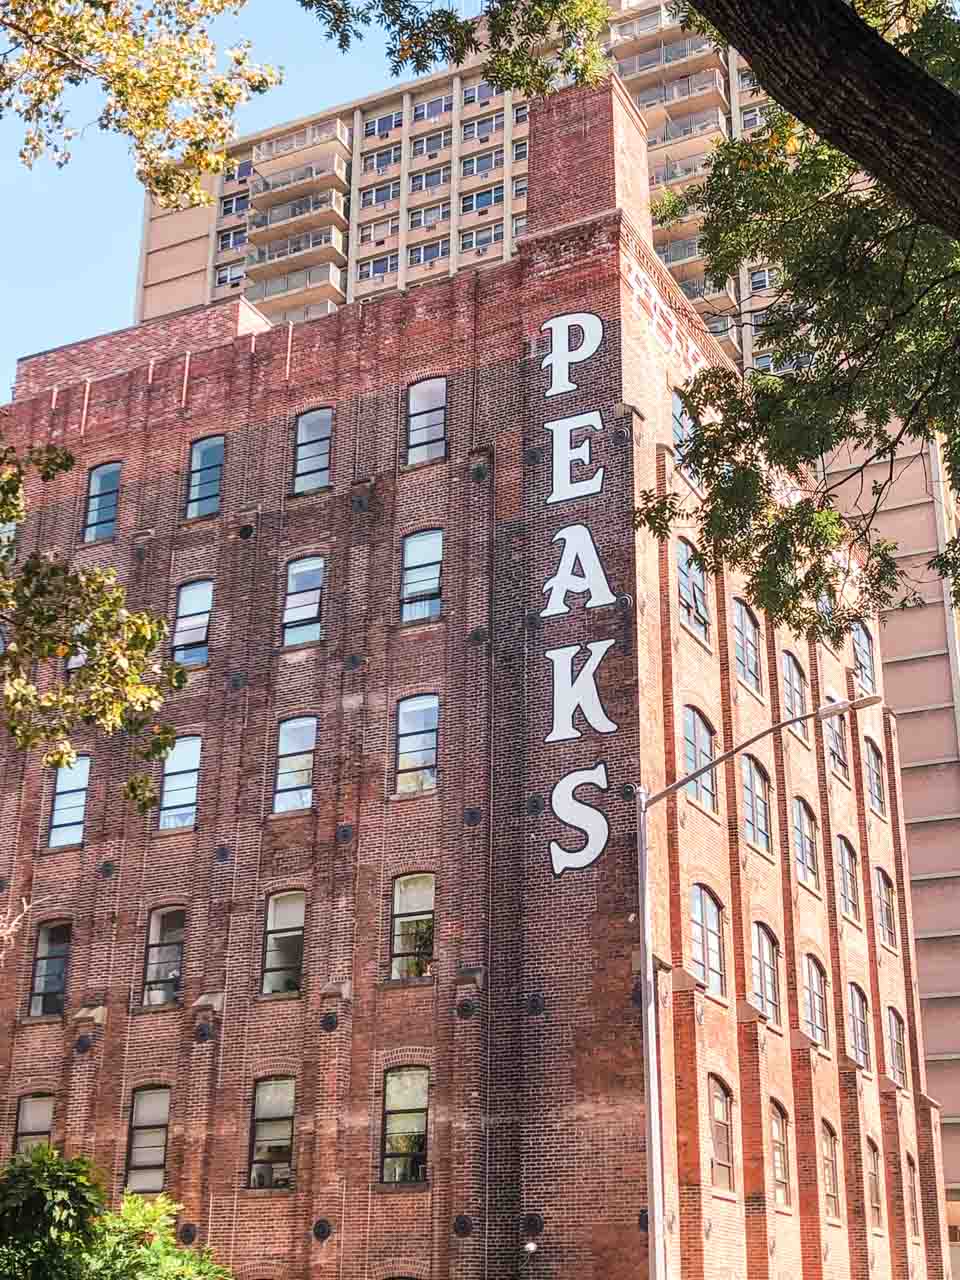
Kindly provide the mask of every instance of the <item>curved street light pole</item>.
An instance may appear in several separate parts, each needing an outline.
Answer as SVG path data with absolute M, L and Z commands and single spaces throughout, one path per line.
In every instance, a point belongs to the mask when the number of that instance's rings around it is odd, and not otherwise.
M 647 813 L 651 806 L 686 787 L 689 783 L 714 770 L 753 744 L 782 729 L 810 720 L 821 721 L 883 702 L 881 695 L 869 695 L 858 699 L 830 702 L 814 710 L 771 725 L 651 796 L 642 785 L 636 788 L 640 961 L 642 985 L 646 1168 L 648 1195 L 647 1219 L 648 1241 L 648 1280 L 667 1280 L 664 1222 L 664 1196 L 658 1042 L 657 988 L 653 952 L 652 921 L 648 876 Z

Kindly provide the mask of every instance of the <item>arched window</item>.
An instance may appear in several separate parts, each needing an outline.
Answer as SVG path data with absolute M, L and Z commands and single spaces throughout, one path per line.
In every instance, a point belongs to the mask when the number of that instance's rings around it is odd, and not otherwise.
M 814 886 L 819 886 L 819 869 L 817 851 L 817 834 L 816 821 L 812 811 L 805 801 L 798 797 L 793 801 L 793 827 L 795 856 L 798 879 Z
M 845 780 L 849 779 L 846 732 L 846 718 L 842 715 L 829 716 L 823 723 L 831 769 Z M 828 695 L 826 699 L 827 703 L 835 703 L 836 699 Z
M 398 979 L 426 976 L 430 971 L 434 952 L 434 913 L 435 877 L 428 873 L 416 873 L 395 878 L 393 890 L 391 943 L 391 978 Z
M 51 848 L 83 843 L 84 837 L 85 810 L 90 770 L 90 756 L 82 755 L 77 757 L 73 765 L 58 767 L 56 771 L 48 844 Z
M 880 1152 L 873 1140 L 867 1139 L 867 1176 L 868 1200 L 870 1208 L 871 1226 L 877 1228 L 882 1226 L 881 1172 L 880 1165 Z
M 908 1197 L 911 1235 L 915 1238 L 920 1237 L 920 1229 L 917 1182 L 917 1167 L 913 1156 L 908 1153 L 906 1158 L 908 1189 Z
M 907 1060 L 905 1031 L 903 1019 L 893 1007 L 888 1007 L 888 1030 L 889 1074 L 901 1088 L 906 1088 L 907 1082 Z
M 127 1191 L 142 1193 L 163 1191 L 165 1179 L 165 1164 L 169 1119 L 170 1089 L 166 1087 L 148 1087 L 136 1090 L 133 1094 L 130 1118 L 126 1186 Z
M 204 665 L 208 659 L 208 635 L 213 596 L 213 582 L 209 580 L 186 583 L 178 589 L 177 608 L 172 643 L 174 660 L 185 666 Z
M 752 966 L 754 1003 L 767 1017 L 772 1023 L 779 1024 L 780 1016 L 778 963 L 778 946 L 774 935 L 764 924 L 754 923 L 752 933 Z
M 897 938 L 894 887 L 890 878 L 881 867 L 877 867 L 875 875 L 876 882 L 877 910 L 878 925 L 882 941 L 892 948 L 896 948 Z
M 860 919 L 858 857 L 850 843 L 842 836 L 837 836 L 837 845 L 841 908 L 844 913 L 856 920 Z
M 437 787 L 437 767 L 439 698 L 431 693 L 403 699 L 397 705 L 396 752 L 396 791 L 401 794 L 423 792 L 433 790 Z
M 414 383 L 407 389 L 407 431 L 406 464 L 411 465 L 445 458 L 447 450 L 447 382 L 445 378 L 433 378 Z
M 685 772 L 690 773 L 709 763 L 714 758 L 714 733 L 708 722 L 695 708 L 686 706 L 683 713 L 684 735 L 684 758 Z M 686 792 L 712 811 L 717 811 L 716 773 L 712 770 L 687 783 Z
M 734 603 L 734 620 L 735 660 L 738 677 L 758 694 L 762 689 L 760 649 L 760 627 L 755 616 L 744 601 L 737 599 Z
M 321 599 L 324 576 L 324 558 L 319 556 L 311 556 L 289 562 L 287 566 L 286 587 L 282 625 L 284 646 L 317 642 L 321 637 Z
M 821 1128 L 821 1148 L 825 1210 L 828 1217 L 836 1219 L 840 1218 L 840 1204 L 838 1158 L 838 1145 L 836 1133 L 827 1122 L 823 1120 Z
M 854 653 L 855 674 L 863 689 L 868 693 L 875 693 L 876 686 L 873 640 L 867 628 L 860 622 L 855 622 L 851 630 Z
M 848 986 L 850 1046 L 851 1055 L 863 1069 L 870 1070 L 870 1054 L 868 1008 L 867 998 L 861 988 L 851 982 Z
M 174 829 L 195 826 L 197 809 L 198 780 L 202 742 L 198 735 L 177 738 L 172 749 L 165 759 L 159 813 L 159 829 Z
M 224 436 L 213 436 L 195 442 L 191 445 L 185 516 L 189 519 L 216 514 L 220 508 L 222 474 L 224 458 Z
M 769 851 L 771 844 L 769 782 L 767 774 L 752 756 L 746 755 L 741 758 L 742 801 L 743 807 L 743 833 L 746 839 L 764 850 Z
M 791 1203 L 789 1151 L 788 1128 L 788 1119 L 785 1111 L 778 1102 L 771 1100 L 770 1110 L 773 1177 L 776 1205 L 787 1206 Z
M 414 622 L 434 619 L 440 615 L 442 604 L 441 580 L 443 552 L 443 530 L 431 529 L 409 535 L 402 540 L 401 622 Z
M 279 726 L 277 744 L 277 765 L 273 809 L 276 813 L 308 809 L 312 806 L 313 794 L 313 765 L 317 722 L 315 717 L 301 717 L 282 721 Z
M 293 1181 L 293 1137 L 295 1106 L 295 1080 L 291 1077 L 261 1079 L 257 1082 L 254 1093 L 251 1135 L 249 1184 L 251 1188 L 291 1188 Z
M 805 959 L 804 1012 L 805 1030 L 812 1041 L 826 1049 L 829 1044 L 829 1034 L 827 1008 L 827 986 L 825 970 L 814 956 L 808 954 Z
M 732 1094 L 718 1077 L 711 1075 L 708 1079 L 708 1093 L 710 1106 L 712 1147 L 711 1178 L 713 1186 L 728 1190 L 734 1189 L 733 1131 L 732 1116 Z
M 402 1066 L 385 1072 L 381 1159 L 381 1182 L 388 1183 L 425 1181 L 427 1173 L 427 1137 L 429 1068 L 415 1066 Z
M 64 1010 L 72 926 L 66 922 L 43 923 L 38 929 L 32 976 L 29 1010 L 31 1016 L 63 1015 Z
M 684 450 L 688 445 L 693 433 L 693 423 L 683 404 L 682 397 L 674 390 L 672 396 L 672 437 L 677 466 L 694 481 L 696 476 L 684 463 Z
M 698 883 L 692 887 L 690 898 L 691 924 L 691 961 L 694 972 L 707 989 L 717 995 L 723 995 L 725 991 L 725 974 L 722 923 L 722 909 L 719 902 L 710 890 Z
M 874 742 L 868 738 L 865 742 L 865 758 L 868 794 L 870 805 L 880 815 L 885 814 L 885 794 L 883 772 L 883 757 Z
M 705 571 L 696 559 L 696 550 L 688 541 L 681 539 L 677 545 L 678 589 L 681 618 L 685 625 L 704 641 L 709 639 L 710 618 Z
M 332 408 L 317 408 L 298 415 L 295 427 L 293 493 L 298 494 L 315 490 L 329 485 L 333 413 Z
M 805 673 L 796 657 L 791 652 L 784 652 L 782 660 L 784 691 L 784 715 L 787 719 L 804 715 L 808 712 L 807 681 Z M 792 726 L 794 731 L 805 740 L 808 738 L 808 720 Z
M 275 893 L 268 899 L 264 940 L 261 993 L 295 992 L 301 990 L 305 912 L 305 894 L 301 891 Z
M 120 480 L 122 463 L 110 462 L 92 469 L 89 473 L 83 535 L 83 543 L 90 543 L 111 537 L 115 532 L 118 507 Z
M 15 1153 L 24 1153 L 37 1146 L 51 1143 L 53 1122 L 54 1100 L 53 1095 L 28 1095 L 20 1098 L 18 1103 L 14 1149 Z
M 185 910 L 179 906 L 154 910 L 150 915 L 145 960 L 143 1002 L 145 1006 L 161 1005 L 176 1002 L 182 986 L 184 940 L 186 917 Z

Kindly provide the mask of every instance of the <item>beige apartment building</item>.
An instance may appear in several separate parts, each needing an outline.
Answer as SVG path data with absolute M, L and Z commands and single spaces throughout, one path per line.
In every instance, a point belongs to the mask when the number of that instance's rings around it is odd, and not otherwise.
M 526 225 L 527 161 L 530 146 L 527 104 L 515 94 L 495 92 L 476 65 L 440 72 L 239 140 L 232 146 L 228 171 L 211 182 L 211 206 L 169 213 L 147 202 L 135 316 L 139 322 L 241 293 L 274 323 L 298 323 L 393 288 L 406 289 L 444 273 L 494 264 L 510 256 Z M 882 531 L 898 542 L 903 562 L 919 573 L 923 605 L 885 618 L 883 652 L 887 697 L 898 714 L 906 825 L 910 844 L 919 974 L 931 1094 L 943 1105 L 943 1144 L 954 1270 L 960 1276 L 960 645 L 956 613 L 942 584 L 921 567 L 955 530 L 956 514 L 935 449 L 901 459 L 900 474 L 882 518 Z M 663 6 L 611 9 L 610 54 L 647 121 L 651 196 L 700 179 L 713 142 L 757 127 L 762 106 L 750 68 L 733 50 L 721 55 L 707 39 L 681 31 Z M 772 280 L 766 263 L 741 272 L 740 280 L 706 280 L 695 218 L 684 225 L 655 231 L 656 250 L 732 359 L 758 367 L 770 360 L 769 353 L 753 351 L 753 328 L 736 317 L 762 305 Z

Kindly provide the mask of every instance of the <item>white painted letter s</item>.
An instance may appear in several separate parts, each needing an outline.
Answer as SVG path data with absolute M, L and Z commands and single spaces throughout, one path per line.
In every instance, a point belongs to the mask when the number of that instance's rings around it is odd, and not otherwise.
M 550 852 L 554 873 L 559 876 L 567 869 L 582 869 L 592 864 L 605 850 L 609 837 L 609 824 L 601 811 L 577 799 L 575 793 L 581 785 L 591 785 L 605 791 L 608 786 L 606 765 L 600 762 L 592 768 L 572 771 L 556 783 L 551 794 L 551 808 L 555 816 L 568 825 L 584 833 L 587 839 L 582 849 L 572 851 L 565 849 L 555 841 L 550 841 Z

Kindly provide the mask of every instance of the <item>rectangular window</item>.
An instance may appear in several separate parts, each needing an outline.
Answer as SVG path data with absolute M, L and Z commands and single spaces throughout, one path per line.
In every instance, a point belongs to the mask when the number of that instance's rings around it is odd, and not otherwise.
M 126 1190 L 137 1193 L 162 1192 L 165 1180 L 165 1163 L 169 1118 L 170 1090 L 166 1088 L 144 1088 L 134 1092 L 131 1113 Z
M 25 1153 L 40 1145 L 51 1145 L 53 1120 L 54 1098 L 48 1095 L 34 1095 L 20 1098 L 18 1105 L 14 1149 L 17 1154 Z
M 316 741 L 316 717 L 303 717 L 285 721 L 280 724 L 278 735 L 278 759 L 273 809 L 275 813 L 309 809 L 312 804 L 312 788 L 313 760 Z
M 53 923 L 40 926 L 38 930 L 34 963 L 33 967 L 29 1008 L 30 1016 L 59 1016 L 64 1012 L 67 973 L 71 936 L 71 927 L 69 923 Z
M 409 229 L 414 230 L 430 227 L 450 219 L 450 204 L 448 200 L 438 204 L 417 209 L 410 211 L 409 218 Z
M 262 994 L 273 994 L 281 992 L 297 992 L 301 990 L 304 937 L 305 895 L 302 891 L 274 894 L 268 903 L 264 941 L 264 954 L 261 990 Z
M 161 830 L 193 827 L 196 821 L 198 782 L 202 740 L 199 736 L 179 737 L 165 760 L 160 804 L 159 825 Z
M 734 607 L 735 662 L 738 678 L 759 694 L 762 689 L 760 649 L 760 629 L 756 618 L 743 601 L 737 600 Z
M 250 1188 L 290 1188 L 293 1182 L 293 1130 L 295 1106 L 295 1081 L 291 1078 L 259 1080 L 255 1090 L 251 1139 Z
M 908 1154 L 906 1159 L 907 1169 L 908 1193 L 911 1235 L 917 1239 L 920 1235 L 920 1229 L 917 1188 L 917 1171 L 916 1164 L 912 1156 Z
M 400 144 L 395 145 L 383 150 L 369 153 L 363 157 L 362 170 L 365 173 L 376 171 L 380 173 L 384 172 L 395 164 L 399 164 L 402 157 L 402 148 Z
M 528 160 L 528 141 L 526 139 L 513 142 L 513 162 L 517 162 Z
M 364 137 L 370 137 L 377 136 L 381 137 L 389 135 L 393 128 L 401 128 L 403 124 L 403 115 L 402 110 L 392 112 L 366 120 L 364 124 Z
M 324 559 L 320 557 L 308 557 L 288 563 L 283 619 L 283 645 L 288 646 L 316 642 L 322 638 L 321 619 L 321 601 L 324 573 Z
M 408 250 L 408 265 L 413 266 L 425 265 L 448 257 L 450 252 L 449 237 L 444 239 L 412 246 Z
M 865 742 L 865 749 L 868 791 L 871 807 L 880 815 L 885 815 L 885 795 L 883 773 L 883 759 L 879 750 L 873 742 L 868 739 Z
M 411 465 L 445 458 L 447 451 L 447 383 L 445 378 L 435 378 L 412 384 L 407 391 L 407 437 L 406 464 Z
M 90 756 L 78 756 L 73 765 L 59 767 L 56 772 L 48 845 L 52 848 L 83 843 L 85 811 L 90 768 Z
M 391 979 L 403 979 L 426 976 L 430 973 L 434 951 L 434 917 L 435 877 L 431 874 L 414 874 L 397 878 L 394 882 L 391 937 Z
M 527 215 L 523 214 L 514 216 L 512 225 L 513 235 L 516 238 L 526 233 L 527 227 Z
M 121 469 L 121 463 L 115 462 L 93 468 L 89 473 L 83 536 L 84 543 L 89 543 L 112 537 L 115 531 L 118 507 Z
M 528 176 L 524 174 L 513 178 L 512 190 L 514 199 L 519 199 L 526 198 L 528 193 Z
M 477 250 L 484 251 L 492 245 L 503 241 L 504 235 L 504 226 L 502 221 L 489 226 L 462 232 L 460 247 L 462 252 Z
M 488 83 L 482 80 L 471 85 L 465 86 L 463 90 L 463 105 L 465 106 L 485 103 L 498 95 L 497 91 Z
M 442 602 L 441 593 L 441 579 L 443 548 L 443 531 L 438 529 L 425 531 L 407 536 L 403 541 L 401 593 L 401 621 L 406 623 L 432 620 L 440 615 Z
M 236 227 L 219 232 L 218 238 L 218 252 L 224 252 L 243 247 L 247 242 L 247 232 L 245 227 Z
M 731 1191 L 734 1185 L 732 1130 L 732 1104 L 730 1096 L 718 1079 L 710 1077 L 710 1090 L 712 1151 L 711 1170 L 713 1185 Z
M 706 575 L 702 565 L 697 561 L 694 548 L 684 540 L 679 540 L 677 553 L 679 605 L 682 619 L 686 626 L 704 641 L 708 642 L 710 622 Z
M 461 171 L 462 177 L 478 176 L 502 167 L 504 160 L 503 148 L 501 147 L 493 150 L 466 157 L 461 160 Z
M 330 482 L 330 464 L 333 412 L 332 408 L 318 408 L 299 415 L 296 421 L 293 493 L 299 494 L 327 486 Z
M 876 689 L 876 684 L 873 643 L 870 633 L 862 623 L 856 621 L 852 628 L 852 636 L 854 655 L 855 674 L 861 685 L 867 693 L 874 693 Z
M 775 1102 L 771 1110 L 771 1124 L 773 1171 L 776 1204 L 786 1208 L 790 1203 L 789 1156 L 787 1126 L 787 1117 Z
M 792 654 L 785 652 L 782 659 L 784 713 L 786 718 L 790 719 L 807 715 L 807 678 L 800 664 Z M 791 726 L 793 731 L 804 740 L 808 740 L 808 720 Z
M 240 215 L 246 212 L 249 206 L 249 194 L 245 192 L 220 198 L 220 214 L 221 218 Z
M 779 281 L 779 272 L 774 268 L 763 267 L 750 270 L 750 286 L 751 292 L 759 292 L 776 286 Z
M 186 666 L 204 665 L 208 660 L 208 645 L 209 625 L 213 594 L 213 583 L 209 581 L 199 581 L 180 586 L 177 598 L 177 610 L 172 641 L 174 660 Z
M 466 214 L 488 209 L 503 202 L 504 196 L 504 188 L 501 182 L 494 186 L 461 196 L 461 213 Z
M 419 172 L 410 176 L 410 182 L 409 189 L 412 194 L 436 189 L 449 183 L 451 178 L 451 166 L 447 164 Z
M 399 233 L 400 225 L 399 215 L 391 218 L 363 225 L 359 229 L 359 243 L 364 244 L 371 243 L 375 244 Z
M 902 1089 L 907 1087 L 907 1059 L 904 1022 L 897 1012 L 891 1006 L 888 1010 L 889 1074 Z
M 844 779 L 849 778 L 846 738 L 846 721 L 842 714 L 830 717 L 824 721 L 829 760 L 832 770 Z M 833 702 L 837 700 L 828 696 L 826 702 Z
M 476 140 L 481 142 L 486 141 L 495 133 L 503 129 L 504 125 L 504 112 L 500 111 L 493 114 L 464 122 L 462 126 L 462 141 Z
M 840 1218 L 840 1205 L 838 1171 L 837 1140 L 833 1131 L 827 1124 L 822 1125 L 822 1162 L 826 1216 L 836 1219 Z
M 219 513 L 224 455 L 224 437 L 216 436 L 197 441 L 191 446 L 186 509 L 186 518 L 194 518 Z
M 437 789 L 437 763 L 439 700 L 436 695 L 421 695 L 402 700 L 397 707 L 396 764 L 396 791 L 400 794 L 420 793 Z
M 360 192 L 361 208 L 367 208 L 388 203 L 393 200 L 399 199 L 401 194 L 401 184 L 399 178 L 390 182 L 373 187 L 368 187 Z
M 858 873 L 858 861 L 856 853 L 844 837 L 838 836 L 838 859 L 840 875 L 840 898 L 842 911 L 857 921 L 860 917 Z
M 453 96 L 451 94 L 437 97 L 415 104 L 413 110 L 413 122 L 418 122 L 436 118 L 453 110 Z
M 751 106 L 741 110 L 741 127 L 743 131 L 748 131 L 759 127 L 763 122 L 763 112 L 761 106 Z
M 243 262 L 238 262 L 216 268 L 216 287 L 238 287 L 245 278 L 245 270 Z
M 388 275 L 395 275 L 399 268 L 399 254 L 395 252 L 390 254 L 360 262 L 357 269 L 358 280 L 382 280 Z
M 805 961 L 806 978 L 804 990 L 804 1017 L 806 1034 L 817 1044 L 824 1048 L 828 1047 L 829 1040 L 826 998 L 826 977 L 824 971 L 816 960 L 811 956 L 806 956 Z
M 891 948 L 895 948 L 897 941 L 895 906 L 893 883 L 882 868 L 877 867 L 875 874 L 876 890 L 878 913 L 878 925 L 882 941 Z
M 180 908 L 170 908 L 151 912 L 145 962 L 144 989 L 143 1002 L 146 1007 L 175 1003 L 178 998 L 181 988 L 183 965 L 183 953 L 186 917 L 185 909 Z
M 447 129 L 424 135 L 414 140 L 411 147 L 411 153 L 414 158 L 426 155 L 435 158 L 436 154 L 452 145 L 452 129 Z
M 520 125 L 527 122 L 529 117 L 529 105 L 524 102 L 514 106 L 513 110 L 514 118 L 514 125 Z
M 398 1067 L 385 1073 L 382 1136 L 381 1181 L 385 1183 L 400 1183 L 425 1181 L 427 1172 L 427 1134 L 429 1070 L 421 1067 Z

